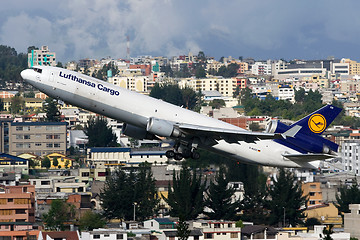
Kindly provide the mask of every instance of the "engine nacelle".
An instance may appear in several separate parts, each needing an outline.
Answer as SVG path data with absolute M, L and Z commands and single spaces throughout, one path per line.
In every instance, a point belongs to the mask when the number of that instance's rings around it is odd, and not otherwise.
M 136 126 L 124 123 L 122 129 L 122 133 L 130 137 L 138 139 L 144 139 L 153 140 L 157 139 L 155 135 L 148 132 L 144 129 L 140 128 Z
M 266 132 L 269 133 L 283 133 L 290 129 L 291 128 L 287 125 L 283 123 L 278 120 L 272 120 L 267 124 L 266 128 Z
M 165 120 L 155 118 L 151 117 L 153 118 L 149 118 L 146 129 L 148 132 L 153 134 L 156 135 L 164 137 L 179 137 L 182 135 L 181 134 L 180 130 L 174 127 L 173 123 L 170 122 Z

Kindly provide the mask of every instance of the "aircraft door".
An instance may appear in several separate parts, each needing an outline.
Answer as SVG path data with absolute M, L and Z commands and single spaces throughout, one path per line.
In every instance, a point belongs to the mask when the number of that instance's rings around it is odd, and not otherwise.
M 52 83 L 54 83 L 54 72 L 51 72 L 49 76 L 49 81 Z

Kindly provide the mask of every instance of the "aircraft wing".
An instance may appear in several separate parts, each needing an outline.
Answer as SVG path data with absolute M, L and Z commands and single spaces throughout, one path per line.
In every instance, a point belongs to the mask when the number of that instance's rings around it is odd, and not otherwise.
M 177 127 L 183 132 L 188 135 L 208 137 L 212 137 L 215 139 L 223 139 L 228 142 L 233 143 L 240 141 L 253 142 L 262 139 L 275 139 L 282 138 L 280 134 L 269 133 L 255 132 L 248 131 L 244 130 L 236 130 L 221 128 L 208 127 L 204 126 L 188 124 L 179 124 Z
M 337 157 L 337 156 L 329 154 L 284 154 L 283 156 L 287 158 L 292 161 L 296 161 L 309 162 L 317 160 L 324 160 Z

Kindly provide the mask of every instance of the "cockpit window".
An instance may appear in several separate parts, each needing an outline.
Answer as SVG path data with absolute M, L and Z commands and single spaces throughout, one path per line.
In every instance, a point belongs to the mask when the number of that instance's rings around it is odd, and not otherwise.
M 38 68 L 33 68 L 33 70 L 39 73 L 42 73 L 42 69 Z

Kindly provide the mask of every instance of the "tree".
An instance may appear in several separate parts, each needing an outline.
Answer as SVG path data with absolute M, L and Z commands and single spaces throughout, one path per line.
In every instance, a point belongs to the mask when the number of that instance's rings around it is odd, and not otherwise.
M 45 214 L 43 216 L 43 221 L 45 225 L 45 228 L 51 230 L 64 231 L 65 227 L 64 223 L 67 222 L 74 220 L 75 212 L 75 206 L 71 204 L 69 204 L 64 201 L 59 199 L 56 199 L 51 202 L 50 210 Z
M 13 114 L 17 114 L 24 110 L 25 106 L 25 102 L 23 98 L 21 96 L 17 95 L 13 97 L 12 97 L 10 101 L 11 102 L 10 111 Z
M 79 223 L 80 230 L 91 231 L 94 229 L 100 228 L 104 227 L 104 226 L 106 222 L 104 218 L 100 214 L 92 212 L 93 211 L 86 211 L 83 216 L 80 218 Z
M 201 78 L 205 78 L 206 76 L 206 72 L 204 68 L 200 65 L 196 67 L 195 72 L 195 77 L 199 79 Z
M 53 122 L 60 122 L 61 120 L 61 115 L 58 108 L 57 101 L 58 100 L 48 97 L 45 101 L 43 105 L 44 110 L 46 114 L 46 121 Z
M 211 182 L 207 192 L 208 198 L 205 203 L 207 207 L 208 207 L 213 211 L 206 213 L 210 219 L 217 220 L 225 219 L 226 220 L 231 220 L 235 218 L 238 204 L 239 204 L 237 200 L 233 202 L 233 197 L 235 192 L 234 188 L 229 186 L 229 181 L 226 177 L 227 173 L 223 167 L 221 167 L 215 179 L 215 182 Z
M 44 158 L 41 163 L 41 167 L 44 167 L 48 169 L 51 167 L 51 162 L 49 158 L 48 157 L 44 157 Z
M 269 195 L 271 199 L 267 203 L 270 211 L 270 215 L 269 219 L 271 225 L 281 225 L 284 219 L 293 226 L 297 224 L 302 222 L 301 219 L 305 217 L 304 213 L 306 204 L 308 200 L 308 196 L 303 196 L 303 192 L 301 188 L 301 183 L 297 181 L 296 177 L 289 171 L 281 168 L 276 181 L 273 176 L 272 180 L 274 184 L 268 189 Z
M 133 187 L 135 192 L 135 197 L 134 201 L 136 202 L 136 215 L 139 220 L 142 221 L 149 217 L 153 216 L 157 212 L 157 208 L 159 201 L 155 184 L 155 180 L 152 174 L 151 169 L 148 165 L 144 164 L 140 166 L 139 170 L 136 175 L 136 181 Z
M 133 170 L 128 174 L 119 168 L 106 180 L 104 188 L 101 190 L 100 197 L 102 201 L 102 207 L 104 211 L 104 215 L 109 219 L 133 220 L 134 214 L 134 208 L 135 206 L 136 219 L 143 220 L 153 216 L 157 209 L 158 202 L 157 193 L 155 187 L 155 181 L 152 175 L 150 168 L 142 165 L 136 174 Z
M 182 169 L 181 169 L 179 174 L 173 173 L 173 188 L 171 188 L 169 183 L 168 197 L 162 196 L 167 203 L 169 204 L 170 208 L 170 216 L 177 216 L 185 221 L 188 220 L 195 219 L 199 214 L 203 212 L 204 204 L 204 200 L 205 182 L 201 184 L 201 177 L 197 175 L 196 171 L 192 171 L 192 174 L 187 167 L 183 165 Z
M 352 183 L 351 187 L 350 187 L 346 185 L 342 185 L 339 190 L 339 194 L 336 195 L 336 198 L 337 202 L 335 205 L 342 217 L 343 218 L 344 217 L 344 213 L 350 213 L 349 204 L 359 204 L 360 202 L 360 191 L 359 186 L 355 178 Z
M 66 170 L 69 166 L 70 162 L 67 158 L 65 161 L 64 167 L 65 165 Z
M 194 109 L 198 100 L 199 97 L 194 90 L 188 87 L 181 89 L 178 85 L 174 84 L 168 83 L 161 85 L 157 83 L 156 83 L 150 93 L 150 96 L 155 98 L 160 99 L 178 106 L 182 106 L 188 109 Z
M 117 137 L 113 132 L 111 128 L 107 126 L 107 122 L 105 118 L 103 117 L 99 117 L 93 118 L 93 117 L 88 120 L 84 130 L 84 132 L 88 137 L 88 141 L 87 146 L 90 147 L 113 147 L 117 146 Z
M 189 238 L 191 230 L 190 232 L 189 227 L 189 226 L 184 220 L 180 219 L 177 225 L 177 236 L 179 240 L 187 240 Z
M 267 178 L 264 174 L 259 171 L 259 167 L 251 165 L 239 163 L 237 168 L 240 169 L 232 174 L 236 176 L 240 175 L 242 177 L 236 181 L 243 181 L 245 191 L 244 196 L 240 204 L 240 208 L 242 211 L 241 219 L 244 221 L 251 221 L 255 224 L 267 224 L 268 210 L 267 212 L 266 200 L 268 196 L 266 185 Z M 236 169 L 236 167 L 232 167 L 229 169 Z
M 57 167 L 59 164 L 58 158 L 56 156 L 55 158 L 54 156 L 52 165 L 55 167 Z
M 333 234 L 333 232 L 334 234 L 333 227 L 335 225 L 331 224 L 327 227 L 324 227 L 323 232 L 323 238 L 321 239 L 326 240 L 333 240 L 333 237 L 332 239 L 331 234 Z
M 221 107 L 225 107 L 226 105 L 224 100 L 222 99 L 215 99 L 213 100 L 209 103 L 209 107 L 210 106 L 214 109 L 220 109 Z

